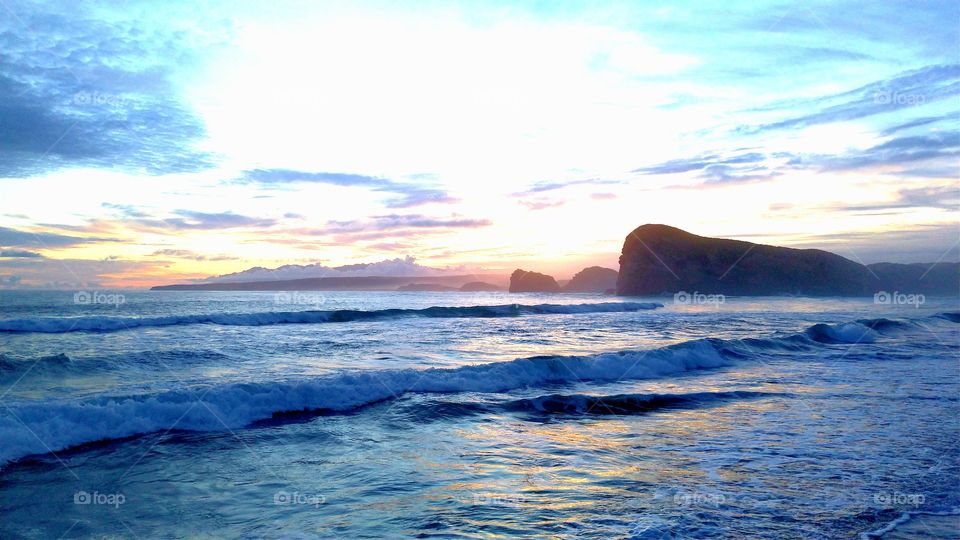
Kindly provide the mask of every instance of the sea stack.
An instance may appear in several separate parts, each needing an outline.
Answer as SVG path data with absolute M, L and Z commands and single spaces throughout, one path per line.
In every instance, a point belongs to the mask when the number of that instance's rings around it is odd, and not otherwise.
M 509 292 L 549 292 L 553 293 L 560 292 L 560 287 L 553 277 L 545 274 L 517 269 L 512 274 L 510 280 Z
M 563 288 L 563 292 L 578 293 L 604 293 L 615 289 L 617 284 L 618 272 L 612 269 L 596 266 L 592 266 L 584 269 L 577 273 L 573 277 Z

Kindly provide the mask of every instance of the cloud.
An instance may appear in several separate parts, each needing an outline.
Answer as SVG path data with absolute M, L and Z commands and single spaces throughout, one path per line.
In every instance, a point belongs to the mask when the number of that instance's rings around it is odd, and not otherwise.
M 187 250 L 173 249 L 160 249 L 162 250 L 157 250 L 152 253 L 151 252 L 151 256 L 166 256 L 182 258 L 193 258 L 197 255 L 191 251 Z
M 943 116 L 927 117 L 918 118 L 889 127 L 880 132 L 884 136 L 889 136 L 904 130 L 924 126 L 941 122 L 951 122 L 955 124 L 960 114 L 955 113 Z
M 309 172 L 286 169 L 253 169 L 245 172 L 239 181 L 243 183 L 256 183 L 264 185 L 280 185 L 298 183 L 316 183 L 340 186 L 369 188 L 377 192 L 390 193 L 399 196 L 385 202 L 388 208 L 409 208 L 432 203 L 444 204 L 458 202 L 456 198 L 449 196 L 445 191 L 420 184 L 398 182 L 384 178 L 350 173 L 328 172 Z
M 36 4 L 20 4 L 14 16 L 0 18 L 0 49 L 5 53 L 0 68 L 0 178 L 28 177 L 65 167 L 117 168 L 155 174 L 200 170 L 211 166 L 212 157 L 192 148 L 204 135 L 204 125 L 179 101 L 169 76 L 173 67 L 189 58 L 188 49 L 171 35 L 152 35 L 138 29 L 136 23 L 119 20 L 99 21 L 83 13 L 59 14 L 42 13 Z
M 960 15 L 957 3 L 950 0 L 932 0 L 924 3 L 921 8 L 914 4 L 903 2 L 875 2 L 868 0 L 854 0 L 841 3 L 795 4 L 772 4 L 759 16 L 748 20 L 747 29 L 765 32 L 766 42 L 771 42 L 770 33 L 806 38 L 804 42 L 809 43 L 811 38 L 822 43 L 829 43 L 829 49 L 852 49 L 874 51 L 878 57 L 886 44 L 914 52 L 920 56 L 940 55 L 956 47 L 956 25 L 941 24 L 942 21 L 956 21 Z M 813 48 L 815 54 L 823 49 Z
M 172 213 L 179 217 L 161 219 L 147 218 L 136 220 L 135 224 L 152 229 L 195 230 L 210 230 L 254 227 L 261 228 L 270 227 L 276 224 L 276 220 L 268 218 L 260 218 L 242 215 L 231 212 L 210 213 L 186 210 L 176 210 Z
M 201 255 L 189 250 L 177 249 L 159 249 L 150 254 L 151 256 L 160 257 L 168 257 L 193 260 L 198 261 L 213 261 L 236 260 L 238 259 L 235 257 L 224 255 Z
M 916 178 L 922 178 L 945 179 L 950 178 L 957 179 L 960 168 L 957 164 L 948 162 L 942 165 L 932 166 L 925 166 L 913 167 L 888 173 L 899 177 Z
M 446 234 L 454 230 L 480 228 L 492 225 L 491 220 L 468 218 L 456 215 L 445 217 L 434 217 L 418 214 L 389 214 L 354 220 L 330 221 L 320 228 L 278 228 L 261 232 L 257 242 L 262 242 L 265 237 L 269 243 L 313 250 L 319 246 L 337 247 L 370 241 L 383 242 Z
M 0 245 L 5 246 L 44 248 L 54 248 L 71 246 L 88 243 L 97 242 L 106 242 L 115 240 L 105 238 L 77 237 L 73 236 L 44 232 L 36 232 L 19 230 L 5 227 L 0 227 Z
M 390 191 L 399 193 L 401 196 L 395 199 L 389 200 L 386 205 L 389 208 L 394 208 L 398 209 L 415 207 L 431 203 L 447 204 L 457 202 L 460 200 L 450 196 L 444 191 L 436 189 L 426 188 L 405 187 L 401 190 L 396 186 L 388 190 L 383 188 L 377 191 Z
M 265 184 L 310 183 L 319 183 L 343 186 L 354 186 L 377 187 L 392 184 L 387 180 L 382 178 L 356 174 L 329 172 L 309 172 L 286 169 L 253 169 L 245 172 L 240 181 Z
M 748 152 L 723 156 L 715 154 L 690 158 L 672 160 L 646 167 L 635 169 L 632 172 L 644 175 L 665 175 L 699 171 L 698 177 L 711 184 L 752 182 L 768 180 L 778 176 L 778 173 L 758 164 L 768 160 L 768 156 L 762 153 L 754 152 Z
M 777 152 L 768 155 L 753 152 L 725 157 L 716 154 L 683 159 L 676 159 L 631 171 L 645 175 L 661 174 L 666 175 L 698 171 L 697 177 L 703 180 L 703 184 L 723 184 L 768 181 L 776 178 L 790 171 L 811 170 L 820 172 L 845 171 L 931 162 L 944 165 L 919 169 L 910 169 L 897 174 L 906 174 L 912 170 L 919 176 L 938 178 L 956 177 L 957 171 L 955 164 L 960 154 L 960 131 L 944 131 L 931 134 L 898 137 L 862 150 L 852 150 L 836 155 L 801 153 Z
M 592 178 L 569 181 L 543 182 L 539 182 L 534 184 L 527 190 L 513 194 L 513 196 L 518 197 L 543 193 L 562 189 L 573 186 L 584 185 L 604 185 L 621 184 L 624 182 L 617 180 L 608 180 Z
M 534 211 L 539 210 L 550 208 L 563 206 L 566 201 L 556 200 L 534 200 L 532 201 L 520 201 L 520 204 L 527 207 L 529 209 Z
M 184 210 L 176 210 L 174 213 L 184 218 L 166 220 L 170 222 L 175 223 L 177 227 L 189 229 L 214 229 L 244 227 L 268 227 L 274 225 L 277 221 L 267 218 L 260 218 L 242 215 L 231 212 L 212 213 Z
M 155 262 L 135 261 L 112 258 L 100 260 L 76 259 L 55 259 L 16 258 L 0 260 L 0 284 L 6 287 L 72 289 L 100 286 L 105 282 L 117 282 L 120 275 L 139 276 L 159 275 L 168 272 L 163 266 Z M 12 272 L 5 275 L 5 271 Z
M 593 193 L 590 195 L 591 199 L 598 200 L 610 200 L 618 198 L 614 193 L 598 192 L 599 193 Z
M 139 209 L 139 207 L 133 205 L 117 204 L 103 202 L 101 207 L 117 212 L 124 217 L 135 218 L 143 218 L 150 217 L 146 213 Z
M 768 181 L 791 171 L 799 170 L 825 172 L 891 167 L 903 168 L 911 164 L 922 164 L 924 167 L 910 167 L 920 176 L 944 178 L 943 171 L 951 169 L 960 153 L 960 134 L 956 129 L 957 112 L 905 118 L 900 114 L 899 122 L 880 130 L 879 136 L 893 138 L 867 148 L 842 150 L 835 154 L 818 154 L 789 151 L 733 151 L 729 153 L 718 152 L 672 160 L 636 169 L 632 172 L 644 175 L 692 173 L 704 182 L 700 185 L 717 185 Z M 909 71 L 847 91 L 818 97 L 777 102 L 746 112 L 781 113 L 789 116 L 778 121 L 752 126 L 741 126 L 728 136 L 738 137 L 761 134 L 773 130 L 796 130 L 819 124 L 839 123 L 891 112 L 903 112 L 918 106 L 960 95 L 960 64 L 938 64 Z M 936 130 L 922 129 L 941 126 Z
M 388 214 L 364 219 L 328 222 L 324 227 L 315 229 L 298 229 L 276 230 L 272 232 L 270 242 L 308 248 L 319 245 L 336 246 L 373 241 L 381 243 L 403 239 L 413 239 L 424 236 L 441 235 L 457 229 L 474 229 L 492 225 L 491 220 L 467 218 L 455 215 L 448 217 L 432 217 L 419 214 Z
M 400 242 L 382 242 L 369 245 L 366 246 L 367 249 L 390 252 L 397 251 L 408 251 L 417 247 L 413 244 Z
M 521 199 L 517 202 L 532 211 L 536 211 L 564 206 L 568 201 L 556 198 L 550 198 L 549 193 L 576 186 L 590 186 L 623 184 L 621 180 L 609 180 L 594 178 L 567 181 L 539 182 L 534 184 L 527 190 L 511 194 L 510 196 Z
M 808 113 L 790 117 L 776 122 L 754 126 L 741 126 L 736 131 L 741 134 L 753 134 L 772 130 L 801 128 L 815 125 L 847 121 L 909 108 L 960 95 L 960 63 L 929 66 L 901 73 L 890 79 L 877 81 L 846 92 L 810 99 L 775 103 L 757 110 L 767 111 L 774 110 L 793 111 L 804 108 L 815 109 Z
M 0 250 L 0 257 L 5 258 L 44 258 L 41 254 L 34 252 L 22 250 Z
M 788 164 L 796 166 L 804 165 L 813 166 L 823 171 L 843 171 L 871 167 L 891 165 L 902 165 L 925 161 L 944 161 L 955 164 L 960 154 L 960 130 L 927 135 L 907 136 L 893 139 L 861 151 L 854 151 L 838 156 L 826 156 L 820 155 L 796 156 Z
M 324 231 L 330 233 L 336 233 L 370 231 L 382 231 L 411 228 L 416 229 L 438 229 L 475 228 L 488 226 L 492 224 L 491 220 L 483 219 L 470 219 L 458 217 L 444 218 L 435 218 L 417 214 L 403 215 L 394 214 L 390 215 L 375 216 L 368 220 L 330 221 Z
M 635 169 L 631 172 L 647 175 L 660 174 L 670 174 L 687 172 L 704 169 L 710 166 L 763 162 L 766 158 L 765 154 L 751 152 L 724 157 L 717 154 L 685 159 L 677 159 L 664 162 L 656 165 Z
M 854 212 L 881 212 L 889 210 L 901 210 L 921 208 L 935 208 L 955 211 L 960 210 L 960 186 L 956 185 L 948 186 L 931 186 L 916 188 L 908 188 L 899 190 L 894 201 L 878 204 L 843 205 L 832 207 L 831 210 Z
M 899 199 L 905 204 L 915 207 L 926 207 L 943 208 L 957 210 L 960 205 L 960 186 L 956 185 L 950 186 L 940 186 L 906 189 L 899 191 Z
M 724 184 L 753 182 L 770 180 L 780 174 L 765 167 L 737 167 L 721 164 L 706 166 L 700 176 L 705 179 L 707 184 Z

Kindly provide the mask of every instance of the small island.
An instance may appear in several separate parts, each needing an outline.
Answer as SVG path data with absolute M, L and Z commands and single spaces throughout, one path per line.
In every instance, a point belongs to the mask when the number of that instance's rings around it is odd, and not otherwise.
M 541 292 L 556 293 L 562 291 L 556 280 L 551 276 L 535 272 L 518 269 L 511 274 L 510 281 L 509 292 L 513 293 L 520 292 Z

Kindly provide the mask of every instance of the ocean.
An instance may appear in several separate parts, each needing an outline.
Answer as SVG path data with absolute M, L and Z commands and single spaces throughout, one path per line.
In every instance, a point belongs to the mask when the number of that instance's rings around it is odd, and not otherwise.
M 804 538 L 956 538 L 960 532 L 960 310 L 956 298 L 872 299 L 712 297 L 623 298 L 584 294 L 377 292 L 165 292 L 93 291 L 0 291 L 0 538 Z

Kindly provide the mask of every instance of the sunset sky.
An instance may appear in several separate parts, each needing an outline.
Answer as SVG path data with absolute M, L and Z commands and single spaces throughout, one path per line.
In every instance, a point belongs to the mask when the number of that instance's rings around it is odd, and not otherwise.
M 82 2 L 44 3 L 0 1 L 0 287 L 140 286 L 183 281 L 260 266 L 316 263 L 336 265 L 412 256 L 423 265 L 510 272 L 516 266 L 566 277 L 592 263 L 615 268 L 625 234 L 643 223 L 666 223 L 695 233 L 789 246 L 827 248 L 861 263 L 958 261 L 960 210 L 960 2 L 752 2 L 743 6 L 702 2 L 656 7 L 651 3 L 467 2 L 223 2 L 197 6 L 132 2 L 113 7 Z

